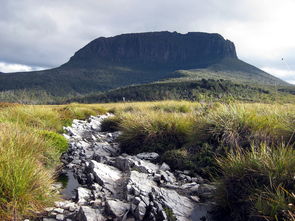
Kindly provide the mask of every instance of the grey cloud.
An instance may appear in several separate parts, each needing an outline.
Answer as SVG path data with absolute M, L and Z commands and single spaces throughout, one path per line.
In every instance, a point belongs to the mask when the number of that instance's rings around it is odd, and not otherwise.
M 57 66 L 65 62 L 79 49 L 90 41 L 101 36 L 111 36 L 123 33 L 165 30 L 183 32 L 194 31 L 217 32 L 234 41 L 233 36 L 226 30 L 237 23 L 264 23 L 272 14 L 272 5 L 266 1 L 246 0 L 237 1 L 233 0 L 204 0 L 152 0 L 148 1 L 132 0 L 26 0 L 19 1 L 2 0 L 0 10 L 0 61 L 34 66 L 51 67 Z M 269 60 L 262 58 L 249 57 L 250 52 L 238 51 L 248 61 L 254 61 L 254 65 L 261 66 Z

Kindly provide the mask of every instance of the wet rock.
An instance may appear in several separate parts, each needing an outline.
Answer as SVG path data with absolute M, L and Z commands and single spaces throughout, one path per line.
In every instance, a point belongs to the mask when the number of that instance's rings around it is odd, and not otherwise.
M 140 201 L 136 209 L 135 210 L 135 218 L 138 220 L 143 220 L 143 219 L 145 215 L 147 210 L 146 208 L 146 204 L 144 202 Z
M 159 169 L 163 171 L 165 171 L 170 170 L 170 169 L 169 165 L 164 162 L 164 164 L 163 162 Z
M 52 218 L 43 218 L 43 221 L 56 221 L 56 219 Z
M 88 188 L 78 187 L 77 192 L 77 203 L 81 205 L 82 204 L 84 204 L 88 202 L 91 197 L 92 193 L 91 195 L 91 190 L 87 189 Z
M 159 171 L 160 175 L 161 175 L 161 179 L 165 181 L 166 182 L 172 183 L 176 182 L 176 179 L 174 175 L 168 171 Z
M 127 158 L 129 162 L 130 167 L 139 171 L 143 173 L 155 173 L 159 170 L 159 166 L 146 160 L 142 160 L 135 157 L 130 156 L 130 157 Z
M 186 190 L 184 189 L 188 189 L 199 190 L 200 185 L 194 182 L 192 183 L 188 183 L 184 184 L 181 186 L 180 187 L 180 188 Z
M 79 212 L 76 217 L 76 220 L 83 221 L 105 221 L 106 219 L 106 218 L 102 216 L 102 215 L 98 209 L 94 209 L 90 207 L 84 206 L 82 206 L 79 211 Z
M 159 155 L 156 153 L 141 153 L 135 156 L 124 154 L 119 155 L 119 145 L 115 141 L 116 137 L 120 136 L 120 132 L 110 133 L 100 132 L 100 127 L 102 120 L 109 116 L 90 117 L 87 121 L 74 120 L 72 126 L 65 129 L 69 132 L 64 136 L 69 140 L 70 146 L 68 152 L 63 154 L 62 161 L 65 165 L 66 174 L 70 167 L 74 178 L 81 184 L 76 187 L 76 195 L 75 202 L 70 200 L 56 203 L 55 208 L 48 209 L 50 219 L 46 221 L 61 220 L 70 221 L 68 219 L 80 221 L 117 220 L 133 221 L 140 220 L 168 220 L 165 210 L 169 209 L 175 216 L 179 220 L 185 221 L 190 220 L 190 215 L 199 201 L 199 196 L 203 198 L 208 196 L 213 193 L 214 189 L 211 185 L 202 185 L 206 182 L 199 176 L 194 177 L 190 177 L 188 171 L 177 171 L 172 173 L 169 166 L 165 162 L 160 165 L 155 163 Z
M 159 156 L 160 155 L 154 152 L 145 152 L 143 153 L 137 154 L 136 157 L 142 160 L 148 160 L 152 161 L 156 160 Z
M 107 165 L 102 163 L 97 162 L 92 160 L 90 164 L 90 168 L 92 169 L 92 173 L 94 174 L 95 180 L 97 182 L 102 186 L 113 193 L 115 193 L 115 185 L 117 181 L 121 179 L 122 175 L 121 171 L 116 168 L 112 166 Z
M 120 156 L 116 158 L 115 162 L 115 166 L 119 169 L 123 171 L 123 172 L 130 171 L 130 164 L 128 159 L 124 157 Z
M 119 150 L 118 146 L 109 144 L 110 143 L 105 142 L 101 142 L 99 143 L 95 143 L 94 146 L 94 154 L 101 156 L 111 156 L 118 155 L 116 154 L 120 151 Z
M 204 198 L 212 198 L 216 190 L 216 187 L 212 185 L 208 184 L 201 184 L 197 190 L 194 192 L 198 193 L 196 194 Z
M 119 200 L 108 199 L 110 200 L 106 200 L 106 210 L 112 217 L 117 218 L 123 218 L 128 212 L 130 208 L 130 207 L 129 203 L 125 203 Z
M 57 215 L 56 216 L 56 220 L 63 221 L 65 217 L 64 216 L 63 214 L 59 214 Z
M 154 187 L 152 192 L 156 195 L 156 199 L 166 208 L 170 208 L 171 209 L 178 220 L 182 220 L 187 221 L 185 220 L 190 220 L 190 216 L 195 206 L 195 204 L 193 201 L 186 197 L 178 194 L 175 190 L 169 190 L 167 189 Z
M 53 209 L 53 212 L 60 213 L 60 214 L 64 212 L 64 209 L 60 208 L 57 208 Z
M 128 189 L 132 190 L 137 189 L 141 195 L 148 196 L 149 193 L 151 192 L 153 187 L 157 186 L 157 184 L 152 180 L 151 179 L 148 174 L 135 171 L 131 171 L 131 172 L 128 183 L 127 188 Z
M 191 199 L 196 202 L 200 202 L 200 198 L 197 196 L 190 196 L 190 200 Z

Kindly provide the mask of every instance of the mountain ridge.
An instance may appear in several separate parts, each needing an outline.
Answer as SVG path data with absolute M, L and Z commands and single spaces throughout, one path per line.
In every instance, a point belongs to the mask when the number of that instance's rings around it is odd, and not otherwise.
M 179 69 L 184 69 L 202 67 L 206 67 L 213 64 L 226 57 L 237 58 L 234 42 L 224 39 L 221 35 L 198 32 L 189 32 L 186 34 L 182 34 L 175 32 L 146 32 L 144 33 L 137 33 L 123 34 L 108 38 L 102 37 L 95 39 L 79 50 L 61 67 L 84 67 L 86 63 L 89 66 L 95 66 L 99 65 L 103 62 L 120 64 L 125 66 L 150 68 Z
M 41 71 L 10 73 L 2 73 L 0 76 L 0 93 L 5 93 L 5 96 L 9 96 L 8 92 L 20 91 L 24 93 L 30 93 L 30 91 L 39 91 L 52 97 L 69 97 L 98 92 L 103 92 L 117 88 L 163 81 L 184 81 L 207 79 L 221 79 L 230 80 L 236 83 L 270 85 L 289 86 L 289 84 L 257 68 L 242 61 L 238 58 L 234 43 L 225 39 L 220 34 L 213 34 L 198 32 L 190 32 L 186 34 L 164 31 L 166 32 L 152 32 L 124 34 L 107 38 L 103 37 L 95 39 L 76 52 L 66 63 L 56 68 Z

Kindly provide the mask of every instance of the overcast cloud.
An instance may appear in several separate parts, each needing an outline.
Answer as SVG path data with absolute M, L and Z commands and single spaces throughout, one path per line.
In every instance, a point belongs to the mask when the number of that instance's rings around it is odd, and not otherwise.
M 205 0 L 151 0 L 147 1 L 139 0 L 17 0 L 0 0 L 0 71 L 8 72 L 34 70 L 59 66 L 67 61 L 76 51 L 95 38 L 102 36 L 111 36 L 123 33 L 169 30 L 184 33 L 192 31 L 197 31 L 219 33 L 235 43 L 239 57 L 244 60 L 287 81 L 295 83 L 295 29 L 293 28 L 295 19 L 295 0 Z

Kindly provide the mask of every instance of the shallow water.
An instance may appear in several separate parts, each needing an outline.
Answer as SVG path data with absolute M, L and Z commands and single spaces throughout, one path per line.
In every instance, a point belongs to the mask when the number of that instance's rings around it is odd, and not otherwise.
M 80 185 L 77 180 L 74 176 L 72 171 L 67 171 L 67 173 L 65 173 L 61 174 L 58 178 L 58 182 L 59 182 L 62 184 L 63 188 L 61 192 L 63 198 L 68 200 L 73 198 L 72 197 L 76 195 L 75 189 L 77 189 Z
M 206 204 L 199 204 L 193 211 L 192 215 L 191 216 L 192 221 L 213 221 L 213 219 L 209 213 L 207 212 L 210 211 L 211 207 L 210 205 Z

